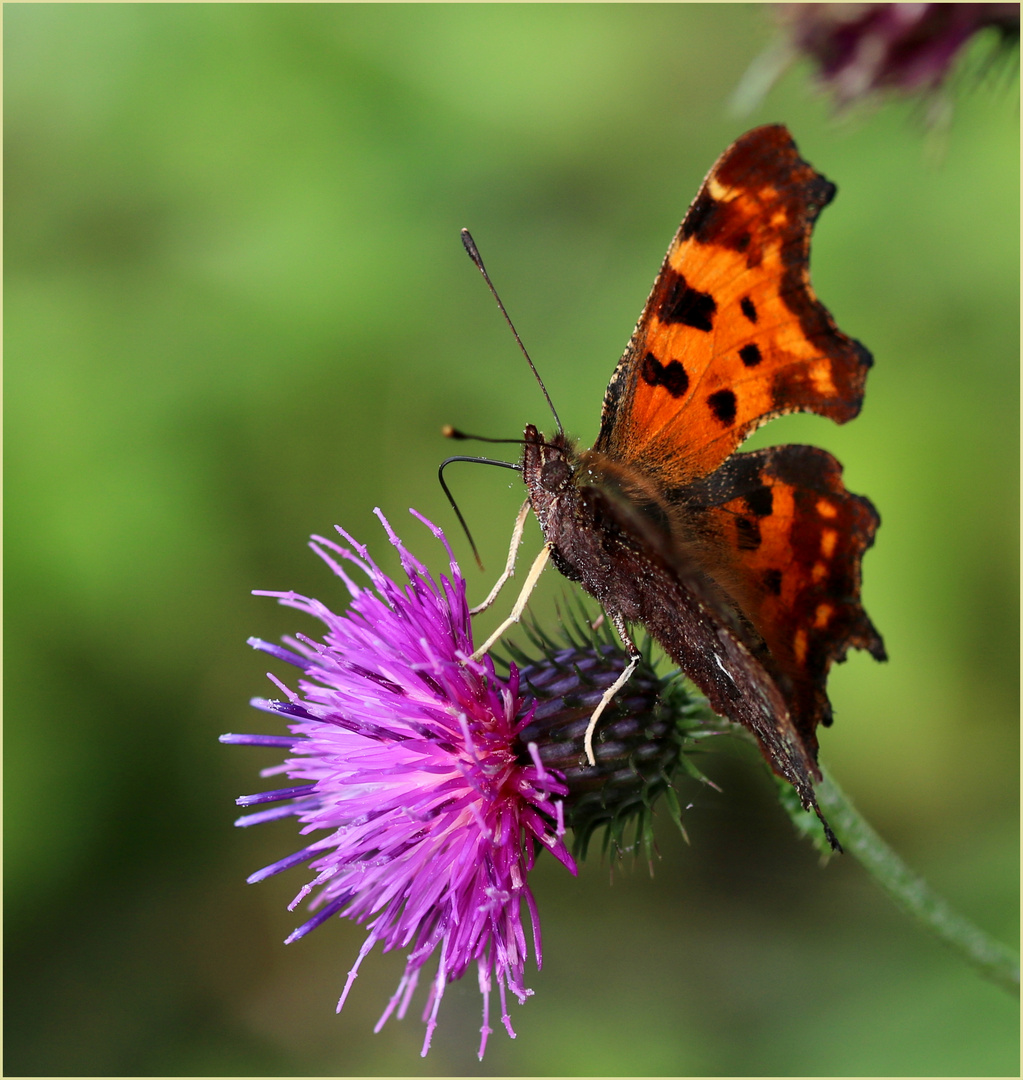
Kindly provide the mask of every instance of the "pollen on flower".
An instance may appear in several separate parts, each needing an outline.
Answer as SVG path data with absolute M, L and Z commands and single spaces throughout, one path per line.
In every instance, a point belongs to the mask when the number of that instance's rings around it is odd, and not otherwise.
M 532 993 L 523 982 L 528 946 L 522 908 L 528 910 L 537 967 L 542 959 L 537 907 L 527 882 L 537 849 L 546 848 L 574 874 L 576 867 L 564 843 L 563 778 L 542 765 L 537 753 L 522 754 L 516 738 L 534 716 L 521 695 L 516 667 L 499 678 L 489 657 L 473 661 L 474 646 L 464 580 L 441 530 L 416 514 L 448 551 L 450 574 L 436 580 L 400 541 L 378 510 L 408 583 L 392 581 L 348 534 L 338 527 L 342 543 L 315 536 L 311 546 L 344 584 L 352 600 L 343 614 L 295 592 L 259 592 L 320 620 L 326 628 L 321 640 L 299 634 L 278 646 L 254 637 L 252 646 L 299 669 L 297 691 L 271 677 L 284 699 L 255 699 L 255 707 L 285 718 L 291 735 L 224 735 L 221 742 L 276 747 L 291 752 L 278 771 L 286 773 L 289 786 L 237 799 L 244 806 L 275 804 L 238 819 L 239 827 L 294 815 L 304 836 L 321 834 L 299 850 L 251 875 L 250 882 L 305 864 L 315 875 L 297 894 L 291 908 L 310 897 L 311 917 L 286 939 L 293 943 L 335 915 L 366 925 L 368 934 L 337 1002 L 340 1012 L 363 962 L 376 944 L 408 951 L 405 971 L 376 1028 L 408 1009 L 424 966 L 436 955 L 436 973 L 430 982 L 423 1014 L 426 1030 L 422 1053 L 427 1054 L 446 986 L 475 964 L 484 1007 L 479 1055 L 482 1059 L 488 1038 L 490 992 L 496 982 L 503 1024 L 513 1037 L 507 992 L 522 1002 Z M 369 585 L 356 584 L 346 567 L 358 569 Z

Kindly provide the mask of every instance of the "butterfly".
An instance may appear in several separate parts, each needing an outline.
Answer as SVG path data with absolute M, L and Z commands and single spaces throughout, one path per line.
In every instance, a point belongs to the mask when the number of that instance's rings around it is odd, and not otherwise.
M 599 713 L 632 672 L 639 656 L 627 624 L 641 624 L 707 698 L 713 710 L 751 731 L 771 768 L 793 785 L 804 808 L 820 815 L 812 784 L 819 779 L 817 727 L 833 722 L 826 686 L 829 669 L 854 647 L 886 660 L 884 645 L 861 604 L 861 560 L 880 525 L 871 501 L 844 489 L 841 464 L 829 453 L 813 446 L 786 445 L 739 453 L 743 440 L 771 418 L 807 410 L 843 423 L 859 414 L 872 354 L 841 331 L 814 293 L 809 278 L 810 235 L 816 219 L 837 189 L 801 158 L 786 127 L 772 124 L 754 129 L 735 141 L 712 167 L 673 240 L 641 316 L 605 392 L 599 433 L 592 449 L 580 450 L 559 430 L 548 439 L 532 424 L 525 428 L 521 472 L 546 544 L 529 577 L 535 582 L 547 559 L 600 602 L 633 660 L 596 709 L 587 738 L 587 756 Z

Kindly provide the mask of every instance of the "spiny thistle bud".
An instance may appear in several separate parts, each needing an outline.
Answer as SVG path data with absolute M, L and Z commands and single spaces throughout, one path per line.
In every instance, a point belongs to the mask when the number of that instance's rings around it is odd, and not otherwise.
M 627 683 L 614 697 L 601 716 L 594 740 L 595 766 L 588 764 L 584 750 L 584 737 L 590 719 L 605 690 L 620 676 L 628 659 L 618 644 L 592 636 L 588 641 L 580 635 L 577 622 L 575 634 L 566 630 L 567 647 L 561 647 L 533 626 L 530 635 L 542 654 L 539 660 L 510 649 L 519 664 L 520 689 L 525 701 L 536 702 L 531 718 L 516 737 L 523 761 L 532 742 L 544 766 L 560 773 L 568 790 L 564 801 L 566 824 L 573 830 L 576 857 L 584 857 L 593 833 L 604 827 L 604 849 L 612 843 L 618 851 L 643 848 L 649 858 L 653 847 L 652 808 L 662 795 L 672 819 L 682 828 L 680 809 L 671 784 L 679 767 L 708 783 L 689 758 L 698 738 L 722 732 L 722 722 L 709 710 L 706 701 L 676 676 L 660 678 L 646 654 Z M 632 844 L 625 842 L 628 826 L 636 828 Z

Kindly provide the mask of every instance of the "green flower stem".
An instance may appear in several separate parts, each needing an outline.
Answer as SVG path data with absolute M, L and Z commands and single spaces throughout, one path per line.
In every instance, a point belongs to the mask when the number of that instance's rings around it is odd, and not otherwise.
M 863 818 L 827 772 L 822 769 L 823 780 L 814 788 L 820 807 L 846 852 L 857 858 L 874 880 L 900 906 L 942 940 L 953 947 L 992 981 L 1019 997 L 1020 975 L 1018 953 L 994 939 L 957 913 L 916 874 L 910 870 Z

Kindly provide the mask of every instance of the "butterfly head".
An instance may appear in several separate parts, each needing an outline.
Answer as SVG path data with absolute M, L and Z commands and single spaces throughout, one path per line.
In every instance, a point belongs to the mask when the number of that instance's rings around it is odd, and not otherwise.
M 524 434 L 521 469 L 532 507 L 547 538 L 552 539 L 548 527 L 557 512 L 558 507 L 573 490 L 573 478 L 576 471 L 577 454 L 573 445 L 563 433 L 559 432 L 549 439 L 545 438 L 534 425 L 527 425 Z
M 524 480 L 531 491 L 539 487 L 554 496 L 565 492 L 571 484 L 577 458 L 576 450 L 566 436 L 559 432 L 548 440 L 532 425 L 527 425 L 524 432 L 522 468 Z

